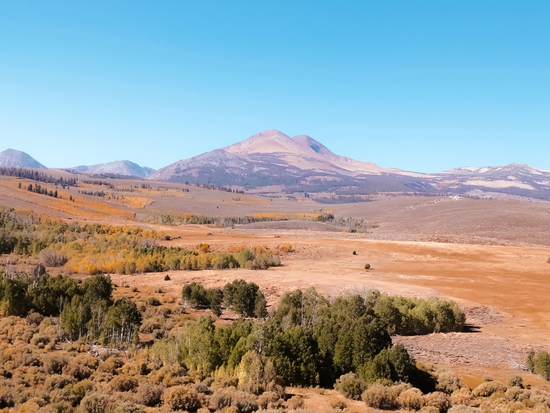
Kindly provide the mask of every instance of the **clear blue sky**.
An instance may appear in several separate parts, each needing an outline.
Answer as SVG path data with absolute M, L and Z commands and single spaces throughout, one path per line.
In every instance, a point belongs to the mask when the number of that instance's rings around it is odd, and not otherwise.
M 289 135 L 308 134 L 338 154 L 401 169 L 430 172 L 468 165 L 481 166 L 519 162 L 550 170 L 550 1 L 264 1 L 27 1 L 0 1 L 0 151 L 9 147 L 27 152 L 50 168 L 128 159 L 155 168 L 245 139 L 261 130 L 278 129 Z

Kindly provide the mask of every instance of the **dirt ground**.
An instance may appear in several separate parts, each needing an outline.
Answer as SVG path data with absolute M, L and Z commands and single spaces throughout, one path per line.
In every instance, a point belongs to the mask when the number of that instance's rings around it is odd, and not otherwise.
M 281 256 L 283 266 L 265 271 L 234 270 L 189 272 L 185 271 L 169 272 L 171 281 L 163 281 L 166 274 L 112 275 L 115 284 L 127 283 L 151 294 L 160 287 L 177 300 L 185 283 L 196 281 L 209 286 L 219 286 L 238 278 L 256 282 L 266 293 L 270 305 L 274 305 L 285 292 L 312 286 L 326 295 L 336 295 L 347 292 L 360 293 L 373 289 L 395 294 L 425 298 L 433 296 L 456 300 L 467 313 L 468 332 L 411 337 L 393 337 L 394 342 L 403 343 L 420 362 L 454 370 L 470 387 L 480 383 L 484 375 L 503 380 L 519 373 L 526 383 L 548 388 L 547 383 L 522 369 L 529 349 L 550 349 L 550 303 L 547 284 L 550 274 L 550 203 L 462 199 L 447 197 L 389 197 L 357 204 L 323 205 L 305 200 L 272 199 L 190 187 L 190 192 L 182 192 L 182 184 L 167 184 L 137 194 L 152 200 L 142 208 L 131 208 L 103 200 L 106 206 L 97 204 L 94 214 L 71 216 L 57 204 L 45 207 L 44 196 L 17 192 L 7 182 L 0 192 L 0 204 L 73 219 L 81 222 L 130 223 L 120 218 L 111 216 L 108 207 L 123 208 L 122 212 L 171 211 L 221 216 L 242 216 L 255 213 L 332 211 L 336 216 L 365 219 L 375 227 L 367 233 L 345 233 L 345 228 L 305 221 L 260 223 L 224 229 L 190 225 L 178 226 L 133 223 L 161 230 L 178 239 L 163 243 L 191 248 L 200 243 L 209 243 L 213 250 L 224 251 L 231 245 L 249 246 L 264 245 L 271 248 L 290 243 L 295 251 Z M 323 410 L 324 399 L 309 392 L 305 405 Z M 371 271 L 363 270 L 366 263 L 371 264 Z
M 540 350 L 550 348 L 550 302 L 547 298 L 547 280 L 550 274 L 549 248 L 391 241 L 364 239 L 361 234 L 343 234 L 324 231 L 284 230 L 270 229 L 259 234 L 246 229 L 216 229 L 200 226 L 181 226 L 177 227 L 159 227 L 171 235 L 182 237 L 165 244 L 192 247 L 201 242 L 207 242 L 215 250 L 224 250 L 230 245 L 265 245 L 270 248 L 290 243 L 295 251 L 282 256 L 283 266 L 263 271 L 241 270 L 215 270 L 195 272 L 181 271 L 169 272 L 171 281 L 164 281 L 165 273 L 136 275 L 113 275 L 115 283 L 155 288 L 159 286 L 177 298 L 184 283 L 196 281 L 208 286 L 220 286 L 236 278 L 254 281 L 267 293 L 269 304 L 274 305 L 281 295 L 296 288 L 314 287 L 328 296 L 344 293 L 363 293 L 371 288 L 394 294 L 426 298 L 432 296 L 455 299 L 466 312 L 469 332 L 410 337 L 394 337 L 394 342 L 403 343 L 420 362 L 451 369 L 459 374 L 468 385 L 477 385 L 487 374 L 501 380 L 516 374 L 524 375 L 525 382 L 542 386 L 548 384 L 523 370 L 526 356 L 530 349 Z M 371 263 L 371 271 L 364 271 L 364 263 Z

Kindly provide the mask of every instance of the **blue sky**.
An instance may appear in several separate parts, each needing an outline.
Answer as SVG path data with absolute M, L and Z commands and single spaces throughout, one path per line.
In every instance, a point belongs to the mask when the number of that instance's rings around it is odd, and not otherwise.
M 63 167 L 128 159 L 155 168 L 239 141 L 265 129 L 277 129 L 289 135 L 307 134 L 327 145 L 335 153 L 385 166 L 428 173 L 465 165 L 483 166 L 519 162 L 550 170 L 550 2 L 546 1 L 266 1 L 30 1 L 0 1 L 0 150 L 10 147 L 25 151 L 49 167 Z

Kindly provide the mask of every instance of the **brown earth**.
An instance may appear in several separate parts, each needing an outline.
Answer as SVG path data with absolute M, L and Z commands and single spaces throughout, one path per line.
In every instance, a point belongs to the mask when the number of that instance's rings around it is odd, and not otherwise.
M 66 207 L 56 209 L 58 204 L 42 202 L 45 196 L 18 191 L 13 184 L 4 182 L 0 187 L 0 204 L 78 220 L 128 224 L 127 214 L 169 211 L 222 216 L 241 216 L 255 214 L 333 212 L 336 217 L 364 219 L 375 227 L 366 233 L 348 233 L 344 227 L 305 221 L 269 222 L 224 229 L 201 226 L 169 226 L 135 223 L 164 231 L 173 237 L 182 237 L 165 244 L 192 247 L 202 242 L 210 244 L 214 250 L 224 250 L 231 245 L 265 245 L 270 248 L 290 243 L 296 251 L 282 256 L 283 266 L 265 271 L 236 270 L 189 272 L 170 272 L 171 281 L 163 281 L 166 274 L 112 275 L 117 285 L 125 283 L 151 293 L 160 287 L 177 299 L 185 282 L 197 281 L 209 286 L 219 286 L 236 278 L 254 281 L 264 289 L 272 306 L 285 291 L 313 286 L 328 296 L 349 292 L 363 293 L 374 288 L 388 293 L 427 298 L 431 296 L 455 299 L 468 314 L 469 332 L 411 337 L 394 337 L 394 341 L 403 343 L 421 362 L 455 370 L 471 386 L 480 382 L 483 374 L 502 379 L 520 373 L 526 382 L 543 386 L 548 384 L 521 369 L 528 351 L 550 348 L 550 302 L 547 298 L 547 280 L 550 275 L 550 203 L 474 199 L 378 196 L 375 202 L 335 205 L 323 205 L 307 200 L 298 201 L 229 193 L 190 186 L 188 192 L 182 192 L 183 184 L 150 183 L 153 189 L 125 195 L 148 198 L 151 202 L 136 202 L 134 207 L 95 197 L 79 196 L 83 204 L 87 200 L 104 203 L 105 207 L 95 204 L 93 213 L 72 215 Z M 138 184 L 142 181 L 115 181 L 117 186 Z M 372 270 L 365 272 L 364 263 L 371 264 Z M 110 213 L 114 207 L 121 213 Z
M 368 240 L 357 234 L 305 231 L 271 230 L 256 234 L 249 230 L 233 229 L 214 230 L 201 226 L 182 226 L 177 227 L 162 227 L 169 235 L 182 237 L 165 244 L 192 247 L 201 242 L 208 242 L 214 250 L 224 250 L 230 245 L 264 245 L 273 249 L 280 245 L 290 243 L 296 251 L 282 256 L 283 266 L 265 271 L 235 270 L 215 270 L 196 272 L 177 271 L 169 273 L 172 281 L 164 281 L 165 273 L 136 275 L 113 275 L 115 282 L 138 286 L 148 285 L 152 288 L 160 286 L 177 298 L 184 283 L 195 281 L 208 286 L 220 286 L 236 278 L 255 282 L 267 293 L 269 304 L 274 305 L 281 295 L 296 288 L 314 287 L 325 295 L 337 295 L 343 293 L 363 293 L 371 288 L 390 293 L 427 298 L 432 296 L 455 299 L 466 311 L 469 332 L 410 337 L 394 337 L 394 341 L 402 343 L 423 363 L 430 363 L 456 371 L 471 385 L 479 383 L 486 374 L 502 380 L 515 374 L 523 374 L 528 383 L 546 385 L 543 381 L 525 372 L 522 367 L 529 349 L 541 350 L 550 347 L 550 321 L 549 317 L 550 303 L 544 293 L 550 268 L 547 262 L 550 251 L 547 247 L 521 247 Z M 368 261 L 373 268 L 367 272 L 363 268 Z

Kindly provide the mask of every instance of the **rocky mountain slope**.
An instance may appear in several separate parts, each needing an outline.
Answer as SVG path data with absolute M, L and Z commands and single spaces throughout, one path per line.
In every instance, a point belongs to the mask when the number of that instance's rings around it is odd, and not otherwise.
M 12 149 L 8 149 L 0 153 L 0 167 L 6 167 L 29 168 L 38 168 L 42 169 L 46 167 L 24 152 Z

